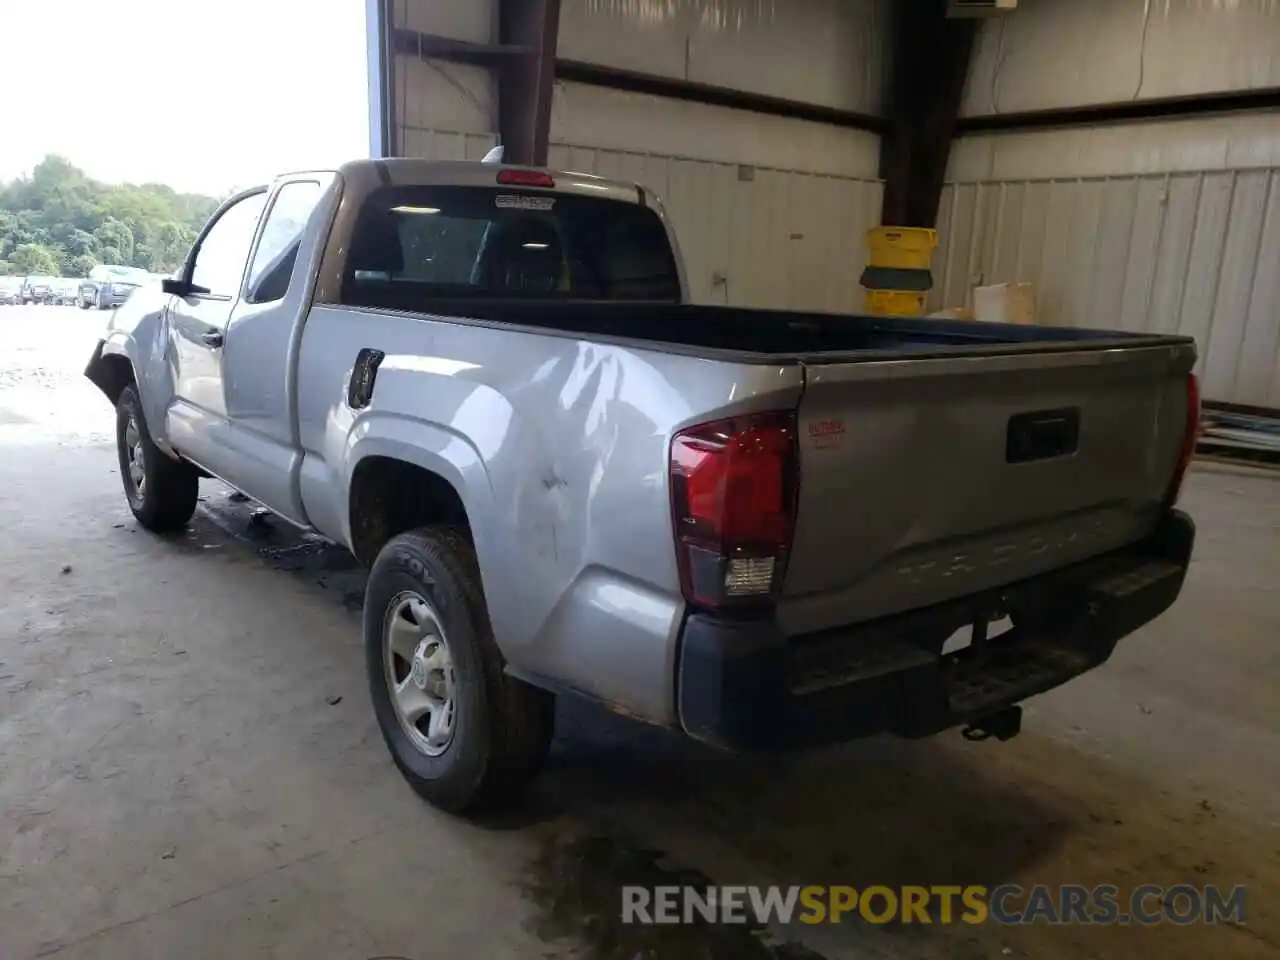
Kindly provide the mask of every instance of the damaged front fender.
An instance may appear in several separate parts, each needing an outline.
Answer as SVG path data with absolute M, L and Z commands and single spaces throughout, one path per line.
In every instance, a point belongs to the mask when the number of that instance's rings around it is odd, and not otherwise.
M 135 381 L 135 377 L 132 364 L 128 357 L 121 353 L 114 351 L 108 352 L 106 342 L 99 339 L 84 372 L 85 377 L 101 390 L 113 406 L 118 402 L 120 394 L 126 386 Z
M 126 386 L 134 385 L 138 392 L 151 438 L 161 450 L 172 456 L 167 427 L 167 411 L 173 397 L 173 382 L 167 359 L 167 334 L 165 326 L 165 303 L 139 292 L 114 313 L 96 343 L 84 371 L 86 378 L 96 386 L 114 406 Z

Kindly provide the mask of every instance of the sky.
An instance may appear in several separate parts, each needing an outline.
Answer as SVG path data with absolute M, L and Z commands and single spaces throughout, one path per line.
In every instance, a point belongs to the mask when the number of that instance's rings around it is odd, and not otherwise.
M 364 0 L 0 0 L 0 37 L 4 37 L 5 122 L 0 130 L 0 181 L 28 173 L 46 153 L 60 153 L 93 177 L 108 182 L 161 182 L 180 190 L 220 195 L 294 169 L 329 166 L 369 154 Z

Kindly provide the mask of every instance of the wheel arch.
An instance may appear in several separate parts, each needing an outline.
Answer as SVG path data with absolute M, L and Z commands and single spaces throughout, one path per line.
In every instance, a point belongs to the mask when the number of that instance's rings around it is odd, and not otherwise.
M 453 434 L 433 425 L 396 417 L 364 418 L 358 440 L 349 448 L 344 521 L 349 546 L 360 561 L 369 566 L 385 542 L 398 534 L 422 525 L 449 524 L 466 529 L 479 555 L 486 553 L 486 505 L 491 499 L 487 473 L 476 449 Z
M 126 386 L 132 385 L 137 390 L 150 435 L 157 446 L 170 456 L 177 456 L 169 442 L 166 413 L 173 398 L 173 386 L 164 351 L 165 343 L 157 315 L 144 317 L 129 329 L 112 329 L 98 346 L 84 371 L 86 378 L 93 382 L 114 406 Z
M 102 348 L 96 352 L 85 371 L 86 377 L 100 389 L 113 406 L 117 404 L 124 389 L 128 386 L 137 384 L 136 374 L 132 360 L 122 349 L 109 349 L 105 343 Z

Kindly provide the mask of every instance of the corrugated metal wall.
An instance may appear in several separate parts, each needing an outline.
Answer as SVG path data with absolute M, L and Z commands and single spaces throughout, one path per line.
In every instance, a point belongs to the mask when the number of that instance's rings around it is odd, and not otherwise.
M 863 294 L 857 282 L 864 265 L 864 232 L 878 222 L 883 185 L 875 178 L 879 146 L 875 135 L 830 126 L 572 84 L 557 84 L 552 125 L 551 165 L 641 182 L 662 197 L 674 222 L 683 252 L 693 296 L 700 302 L 823 310 L 851 310 L 859 308 Z
M 1280 86 L 1280 0 L 1020 0 L 1016 13 L 996 18 L 983 26 L 970 74 L 963 111 L 968 116 Z
M 562 0 L 559 53 L 562 57 L 865 113 L 879 113 L 882 105 L 889 31 L 889 0 Z
M 481 68 L 440 61 L 419 60 L 415 57 L 399 56 L 396 60 L 394 102 L 399 152 L 403 155 L 442 159 L 479 159 L 496 140 L 496 85 L 490 72 Z
M 860 306 L 865 231 L 878 222 L 882 188 L 876 177 L 879 149 L 877 136 L 856 130 L 569 83 L 557 83 L 553 104 L 551 165 L 642 182 L 664 199 L 680 240 L 694 297 L 700 302 L 852 311 Z M 562 57 L 677 77 L 869 113 L 880 107 L 888 0 L 564 0 L 559 44 Z M 482 69 L 400 55 L 396 63 L 396 119 L 402 154 L 442 159 L 479 159 L 496 141 L 496 98 L 492 76 Z M 396 25 L 477 42 L 489 39 L 493 28 L 490 5 L 397 0 Z
M 1198 119 L 966 137 L 954 147 L 939 215 L 940 249 L 935 260 L 934 308 L 965 304 L 971 285 L 1022 279 L 1035 282 L 1041 322 L 1189 334 L 1198 340 L 1205 395 L 1214 400 L 1280 407 L 1280 115 L 1256 113 Z M 1022 0 L 1016 13 L 984 23 L 966 93 L 964 112 L 969 116 L 1280 85 L 1280 0 Z
M 702 302 L 848 311 L 860 307 L 865 231 L 878 222 L 882 188 L 877 179 L 879 138 L 863 131 L 565 83 L 557 84 L 552 119 L 552 164 L 642 182 L 664 198 L 680 240 L 694 297 Z M 560 56 L 872 114 L 882 107 L 890 0 L 563 0 L 560 39 Z
M 552 166 L 641 182 L 664 198 L 680 242 L 693 297 L 697 302 L 784 308 L 841 311 L 857 310 L 863 298 L 859 285 L 864 232 L 878 221 L 881 185 L 874 181 L 764 167 L 749 167 L 684 157 L 556 144 L 551 149 Z
M 935 260 L 934 308 L 964 304 L 972 284 L 1029 279 L 1036 285 L 1038 315 L 1045 323 L 1189 334 L 1199 343 L 1205 395 L 1211 399 L 1264 406 L 1280 405 L 1280 114 L 1266 122 L 1258 117 L 1125 126 L 1103 131 L 1084 130 L 973 138 L 964 140 L 952 157 L 952 180 L 944 190 L 939 216 L 940 248 Z M 1236 143 L 1228 138 L 1233 125 L 1243 125 Z M 1110 139 L 1122 157 L 1106 147 Z
M 963 303 L 969 276 L 977 283 L 1021 279 L 1036 283 L 1038 313 L 1044 323 L 1188 334 L 1199 342 L 1205 394 L 1213 399 L 1280 407 L 1275 307 L 1280 298 L 1280 191 L 1275 188 L 1280 171 L 1261 170 L 1193 173 L 1141 177 L 961 184 L 947 187 L 940 224 L 945 241 L 937 259 L 943 292 L 936 303 Z
M 480 159 L 496 141 L 496 85 L 491 73 L 485 69 L 437 60 L 424 60 L 414 56 L 398 55 L 395 60 L 393 100 L 397 142 L 401 155 L 455 160 Z M 495 28 L 494 5 L 488 1 L 439 3 L 434 0 L 394 0 L 391 26 L 445 37 L 476 42 L 490 42 Z

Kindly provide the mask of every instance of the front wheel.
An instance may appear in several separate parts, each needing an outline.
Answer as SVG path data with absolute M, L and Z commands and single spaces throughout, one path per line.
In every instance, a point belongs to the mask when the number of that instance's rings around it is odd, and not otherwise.
M 191 465 L 170 457 L 156 446 L 149 434 L 136 388 L 130 384 L 121 392 L 117 405 L 117 441 L 120 470 L 129 506 L 135 517 L 144 528 L 156 532 L 172 532 L 185 526 L 193 515 L 198 497 L 198 474 Z
M 363 620 L 369 686 L 376 718 L 394 762 L 413 789 L 435 806 L 454 812 L 474 811 L 513 800 L 536 775 L 548 754 L 554 723 L 554 697 L 508 675 L 490 628 L 474 550 L 467 536 L 454 528 L 430 527 L 395 536 L 378 555 L 368 579 Z

